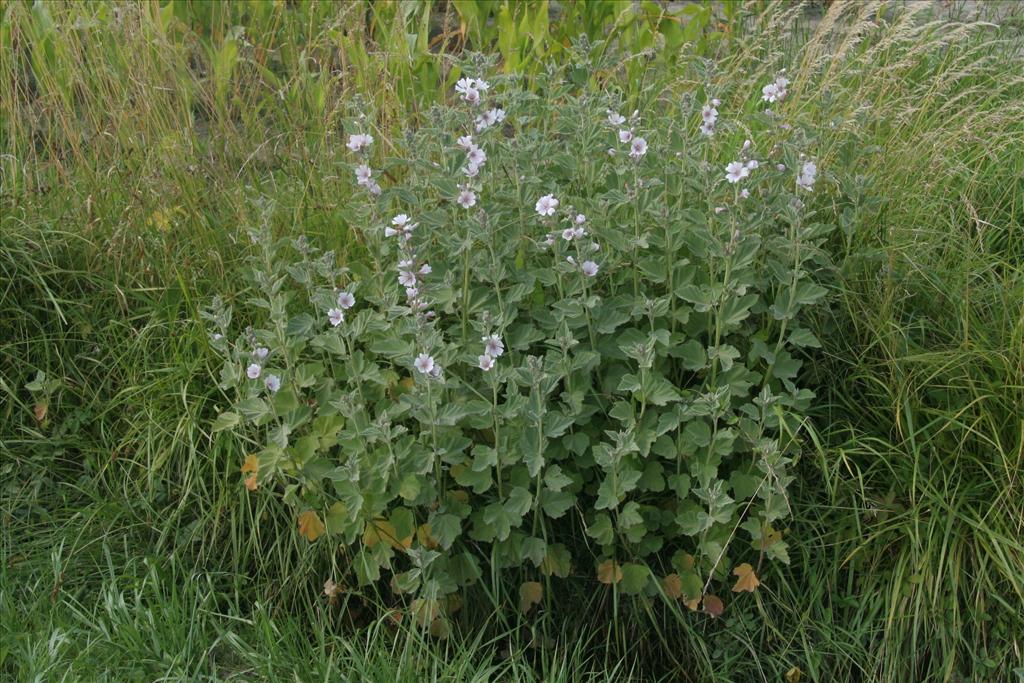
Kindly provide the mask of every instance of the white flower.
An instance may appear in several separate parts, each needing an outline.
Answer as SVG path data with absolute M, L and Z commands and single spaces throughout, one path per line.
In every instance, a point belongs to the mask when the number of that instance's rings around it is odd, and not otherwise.
M 357 152 L 361 150 L 365 147 L 369 147 L 374 142 L 374 138 L 368 134 L 353 134 L 349 136 L 349 140 L 346 146 L 352 151 Z
M 549 247 L 554 245 L 555 241 L 555 237 L 552 233 L 548 233 L 545 240 L 544 239 L 543 244 Z
M 750 194 L 749 190 L 747 188 L 743 188 L 740 193 L 740 197 L 744 199 L 749 198 Z
M 222 337 L 224 336 L 220 333 L 213 333 L 211 336 L 212 341 L 217 342 L 215 341 L 219 341 L 224 338 Z
M 485 355 L 478 356 L 478 366 L 482 371 L 487 372 L 493 368 L 495 361 L 494 357 L 487 354 L 483 354 Z
M 391 222 L 395 226 L 403 230 L 410 221 L 409 215 L 404 214 L 399 214 L 393 217 Z
M 344 310 L 352 308 L 355 304 L 355 298 L 349 291 L 341 291 L 337 297 L 337 303 L 340 308 Z
M 711 137 L 714 135 L 715 131 L 714 125 L 705 123 L 700 128 L 700 132 L 706 136 Z
M 748 170 L 756 170 L 759 166 L 759 162 L 755 159 L 750 159 L 745 165 Z
M 535 209 L 538 214 L 542 216 L 553 216 L 559 204 L 559 200 L 555 198 L 552 194 L 542 196 L 542 197 L 536 201 Z
M 491 110 L 494 116 L 495 121 L 500 123 L 504 121 L 506 117 L 506 111 L 500 108 L 496 108 Z
M 593 261 L 588 260 L 583 262 L 581 267 L 584 274 L 588 277 L 593 277 L 597 275 L 598 269 L 598 265 Z
M 786 168 L 785 164 L 780 163 L 776 165 L 776 169 L 781 172 L 786 170 Z
M 623 129 L 618 132 L 618 136 L 620 143 L 627 143 L 631 141 L 633 137 L 632 131 L 627 129 Z
M 246 370 L 246 374 L 249 379 L 255 380 L 260 376 L 261 372 L 261 367 L 258 363 L 253 363 L 248 366 Z
M 752 143 L 750 139 L 746 139 L 744 142 L 742 147 L 742 151 L 746 152 L 750 148 Z
M 498 335 L 493 334 L 481 337 L 481 341 L 485 343 L 485 354 L 495 358 L 501 356 L 504 352 L 504 346 L 503 342 Z
M 562 238 L 567 241 L 572 241 L 576 233 L 575 228 L 567 228 L 562 231 Z
M 609 156 L 615 156 L 616 154 L 616 149 L 614 148 L 608 148 L 607 152 Z
M 425 276 L 431 273 L 433 268 L 428 264 L 424 263 L 419 270 L 419 274 Z
M 474 83 L 474 87 L 481 91 L 487 91 L 490 87 L 489 83 L 481 79 L 475 79 Z
M 385 237 L 392 237 L 396 235 L 400 234 L 400 231 L 390 226 L 385 226 Z
M 456 92 L 465 95 L 466 92 L 474 87 L 474 79 L 466 77 L 463 77 L 457 81 L 455 88 Z
M 264 382 L 267 389 L 272 393 L 276 393 L 280 389 L 281 383 L 280 379 L 277 375 L 271 374 L 265 378 Z
M 342 309 L 338 308 L 330 308 L 327 314 L 331 325 L 335 327 L 339 326 L 344 320 L 344 313 Z
M 726 167 L 726 179 L 731 183 L 738 183 L 743 178 L 747 176 L 749 172 L 743 163 L 738 161 L 734 161 L 729 163 Z
M 374 181 L 371 181 L 368 186 L 368 190 L 371 194 L 376 196 L 381 194 L 382 190 L 379 184 Z
M 704 105 L 702 108 L 702 118 L 706 125 L 707 124 L 714 125 L 719 114 L 718 110 L 714 106 Z
M 477 200 L 475 193 L 468 189 L 463 189 L 459 194 L 456 201 L 459 205 L 466 209 L 468 209 L 475 205 Z
M 607 112 L 608 116 L 607 117 L 608 122 L 613 126 L 618 126 L 625 122 L 626 119 L 619 113 L 609 109 Z
M 648 147 L 645 139 L 641 137 L 637 137 L 631 142 L 630 156 L 631 158 L 638 159 L 645 155 Z
M 817 171 L 816 164 L 812 161 L 805 161 L 797 179 L 797 186 L 809 191 L 813 189 L 813 185 L 816 179 Z
M 470 104 L 475 106 L 479 104 L 480 100 L 480 95 L 478 90 L 470 88 L 463 94 L 462 99 Z
M 371 181 L 372 171 L 366 164 L 359 164 L 355 170 L 358 185 L 369 185 Z
M 479 173 L 479 165 L 472 163 L 468 163 L 462 170 L 465 175 L 470 178 L 476 177 Z
M 479 167 L 481 165 L 486 161 L 487 157 L 485 152 L 480 147 L 473 145 L 467 153 L 467 163 L 474 164 Z
M 577 214 L 574 219 L 577 225 L 581 225 L 585 223 L 586 221 L 586 216 L 583 214 Z
M 787 87 L 790 81 L 786 77 L 779 75 L 773 83 L 769 83 L 762 88 L 762 99 L 771 103 L 780 102 L 787 96 Z
M 414 287 L 417 282 L 416 275 L 410 270 L 399 270 L 398 282 L 405 287 Z
M 711 101 L 712 106 L 716 107 L 721 105 L 721 101 L 717 98 L 713 98 Z
M 415 368 L 422 374 L 430 374 L 434 371 L 435 363 L 433 357 L 425 353 L 420 353 L 414 361 Z
M 261 361 L 266 359 L 269 354 L 269 348 L 265 347 L 256 347 L 253 352 L 254 357 Z
M 457 138 L 457 146 L 465 151 L 469 151 L 474 146 L 471 134 Z

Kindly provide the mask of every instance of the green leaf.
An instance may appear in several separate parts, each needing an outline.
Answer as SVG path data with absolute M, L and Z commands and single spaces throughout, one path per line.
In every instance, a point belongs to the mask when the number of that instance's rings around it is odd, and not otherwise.
M 215 420 L 211 428 L 213 432 L 217 432 L 232 429 L 240 423 L 241 418 L 237 413 L 225 411 L 219 414 Z
M 443 549 L 448 550 L 461 533 L 461 520 L 455 515 L 448 513 L 434 514 L 430 519 L 431 535 Z
M 605 513 L 596 514 L 592 523 L 587 526 L 586 530 L 586 534 L 597 541 L 600 545 L 610 545 L 614 539 L 614 529 L 609 515 Z
M 638 595 L 644 591 L 651 577 L 651 573 L 649 569 L 646 565 L 634 563 L 626 563 L 621 566 L 622 574 L 621 589 L 624 594 L 631 595 Z

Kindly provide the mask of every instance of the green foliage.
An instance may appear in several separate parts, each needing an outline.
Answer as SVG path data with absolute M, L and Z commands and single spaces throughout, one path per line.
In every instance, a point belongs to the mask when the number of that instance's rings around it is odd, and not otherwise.
M 702 133 L 699 99 L 650 93 L 665 118 L 636 114 L 618 123 L 614 96 L 571 88 L 558 71 L 543 77 L 540 98 L 521 90 L 513 78 L 494 84 L 460 80 L 461 102 L 430 111 L 429 125 L 410 131 L 405 154 L 385 160 L 386 188 L 375 187 L 361 120 L 355 121 L 349 143 L 367 201 L 354 205 L 349 218 L 369 252 L 370 260 L 339 267 L 334 252 L 320 252 L 305 240 L 274 240 L 266 226 L 253 230 L 253 307 L 266 312 L 240 335 L 232 332 L 230 311 L 219 298 L 209 312 L 212 345 L 226 356 L 220 384 L 237 395 L 232 412 L 218 416 L 215 429 L 233 428 L 241 419 L 257 439 L 258 483 L 276 488 L 290 504 L 320 512 L 339 506 L 331 531 L 353 549 L 358 583 L 369 584 L 391 574 L 417 578 L 402 588 L 431 601 L 464 586 L 450 563 L 483 546 L 500 568 L 530 566 L 545 574 L 547 554 L 581 522 L 603 557 L 624 558 L 622 592 L 644 593 L 652 570 L 664 576 L 669 555 L 682 548 L 696 560 L 689 570 L 706 585 L 726 576 L 736 557 L 787 559 L 787 544 L 774 529 L 790 512 L 786 494 L 800 427 L 814 394 L 798 385 L 797 339 L 806 342 L 802 311 L 822 301 L 829 259 L 821 248 L 831 231 L 800 198 L 791 167 L 799 169 L 809 132 L 758 114 L 748 124 L 759 145 L 733 148 L 735 122 L 722 123 L 714 138 Z M 736 156 L 749 182 L 727 182 L 724 168 Z M 299 531 L 314 541 L 320 529 L 306 511 Z

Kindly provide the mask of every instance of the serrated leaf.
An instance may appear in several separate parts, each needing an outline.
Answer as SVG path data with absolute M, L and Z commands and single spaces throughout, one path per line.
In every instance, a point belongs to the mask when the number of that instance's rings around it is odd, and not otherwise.
M 643 592 L 651 576 L 650 570 L 645 564 L 631 563 L 627 563 L 622 566 L 621 571 L 622 580 L 621 581 L 623 594 L 631 595 L 637 595 Z

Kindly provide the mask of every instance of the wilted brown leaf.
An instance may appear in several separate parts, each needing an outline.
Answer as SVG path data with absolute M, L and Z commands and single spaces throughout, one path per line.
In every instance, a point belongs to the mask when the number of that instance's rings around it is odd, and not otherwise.
M 259 465 L 257 456 L 251 454 L 246 457 L 240 470 L 242 474 L 250 473 L 254 474 L 258 473 Z
M 617 562 L 609 559 L 598 564 L 597 569 L 597 577 L 600 582 L 608 585 L 615 584 L 621 581 L 623 577 L 623 573 L 621 568 Z
M 48 411 L 48 403 L 44 402 L 40 402 L 35 404 L 33 412 L 37 422 L 42 423 L 45 419 L 47 415 Z
M 315 541 L 326 529 L 314 510 L 307 510 L 299 515 L 298 521 L 299 533 L 306 538 L 310 542 Z
M 704 596 L 703 603 L 705 613 L 706 612 L 714 617 L 720 617 L 724 612 L 724 604 L 722 600 L 716 596 L 708 594 Z
M 752 592 L 761 584 L 752 567 L 749 563 L 743 563 L 734 568 L 732 573 L 738 577 L 737 581 L 732 588 L 732 592 Z
M 522 583 L 519 590 L 520 600 L 520 611 L 525 614 L 529 612 L 533 606 L 541 601 L 543 594 L 543 587 L 541 583 L 532 581 Z
M 257 474 L 253 473 L 246 477 L 244 481 L 245 487 L 250 491 L 255 491 L 258 487 Z
M 679 599 L 682 595 L 682 586 L 680 576 L 675 573 L 665 576 L 661 581 L 662 589 L 667 598 L 674 600 Z

